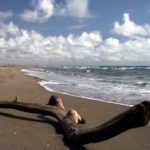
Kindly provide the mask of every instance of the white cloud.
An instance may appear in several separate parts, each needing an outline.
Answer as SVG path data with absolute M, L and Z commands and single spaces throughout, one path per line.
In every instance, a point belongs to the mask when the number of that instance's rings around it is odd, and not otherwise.
M 76 24 L 78 25 L 73 25 L 69 27 L 69 29 L 73 29 L 74 30 L 86 27 L 88 25 L 86 24 Z
M 56 10 L 56 15 L 64 16 L 68 16 L 82 18 L 91 16 L 89 10 L 89 0 L 82 0 L 82 3 L 81 0 L 66 0 L 64 5 L 57 5 Z
M 6 30 L 4 30 L 3 37 L 0 38 L 0 61 L 2 62 L 9 61 L 6 63 L 29 63 L 33 64 L 40 63 L 51 63 L 55 64 L 59 63 L 59 64 L 67 62 L 72 62 L 73 60 L 77 61 L 81 61 L 83 59 L 92 60 L 95 55 L 93 52 L 96 46 L 97 47 L 102 41 L 101 35 L 100 33 L 96 31 L 92 32 L 83 32 L 81 35 L 77 36 L 73 34 L 70 34 L 66 37 L 59 35 L 61 36 L 49 36 L 45 37 L 40 34 L 39 33 L 34 31 L 30 31 L 30 32 L 26 30 L 17 28 L 18 29 L 17 31 L 16 26 L 12 23 L 8 24 L 4 24 L 2 25 L 7 27 L 11 24 L 11 28 L 13 24 L 13 26 L 16 31 L 16 33 L 15 32 L 9 32 Z
M 1 20 L 12 17 L 13 16 L 13 12 L 10 10 L 4 12 L 2 11 L 0 11 L 0 20 Z
M 54 0 L 40 0 L 34 1 L 32 0 L 32 3 L 31 3 L 33 7 L 33 10 L 26 9 L 20 16 L 23 20 L 30 22 L 46 22 L 54 13 Z
M 15 36 L 18 35 L 19 31 L 18 25 L 17 27 L 13 22 L 8 23 L 10 24 L 5 24 L 1 22 L 0 23 L 0 37 L 4 37 L 8 34 Z
M 42 23 L 45 22 L 53 16 L 68 16 L 72 17 L 83 18 L 91 16 L 89 10 L 89 0 L 82 0 L 82 6 L 81 4 L 81 0 L 65 0 L 65 2 L 63 3 L 56 4 L 55 0 L 31 0 L 31 7 L 32 5 L 33 9 L 28 9 L 24 10 L 22 14 L 20 16 L 21 19 L 28 22 L 38 22 Z
M 92 49 L 97 46 L 102 42 L 102 38 L 99 32 L 97 31 L 92 31 L 94 32 L 86 33 L 88 32 L 83 32 L 80 36 L 76 36 L 72 34 L 70 34 L 67 38 L 68 43 L 72 46 L 79 47 L 84 47 L 88 49 L 88 48 L 92 48 Z
M 98 54 L 99 52 L 99 60 L 103 60 L 120 65 L 123 64 L 125 65 L 130 64 L 137 62 L 139 63 L 143 62 L 143 63 L 147 61 L 148 62 L 150 63 L 150 59 L 149 61 L 150 55 L 150 38 L 144 38 L 144 37 L 132 40 L 134 39 L 129 39 L 126 41 L 122 42 L 117 39 L 111 37 L 111 38 L 106 39 L 96 50 Z
M 50 35 L 46 37 L 39 33 L 35 31 L 29 31 L 20 28 L 12 22 L 7 24 L 3 23 L 0 23 L 0 63 L 11 63 L 34 64 L 82 64 L 86 65 L 95 64 L 99 65 L 112 64 L 118 65 L 139 64 L 150 63 L 150 35 L 148 34 L 149 30 L 149 24 L 141 26 L 142 25 L 135 24 L 133 25 L 140 27 L 145 30 L 147 34 L 139 35 L 137 31 L 132 33 L 127 36 L 123 41 L 117 38 L 109 37 L 103 40 L 101 33 L 98 31 L 84 32 L 79 35 L 70 34 L 66 37 L 62 35 L 58 36 L 52 36 Z M 127 14 L 125 21 L 134 22 L 129 19 Z M 120 35 L 124 35 L 121 31 Z
M 130 15 L 128 13 L 124 13 L 123 16 L 123 22 L 121 25 L 117 20 L 114 24 L 114 26 L 112 32 L 116 34 L 122 35 L 127 37 L 131 37 L 131 38 L 139 36 L 145 36 L 150 35 L 150 25 L 148 24 L 146 24 L 142 26 L 137 24 L 131 20 L 130 19 Z

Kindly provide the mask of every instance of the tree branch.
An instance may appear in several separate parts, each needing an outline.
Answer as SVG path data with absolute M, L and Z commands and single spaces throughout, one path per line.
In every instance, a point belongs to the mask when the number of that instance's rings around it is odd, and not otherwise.
M 56 118 L 59 121 L 63 128 L 65 137 L 69 142 L 77 144 L 83 144 L 99 142 L 105 140 L 109 139 L 129 129 L 140 127 L 145 125 L 149 123 L 150 117 L 150 103 L 149 101 L 145 101 L 130 108 L 124 112 L 118 115 L 112 119 L 105 123 L 96 127 L 84 129 L 82 128 L 78 128 L 78 124 L 81 123 L 85 123 L 85 121 L 75 110 L 71 110 L 67 113 L 60 97 L 54 96 L 52 96 L 49 101 L 48 105 L 44 105 L 31 103 L 27 103 L 19 102 L 16 100 L 11 102 L 5 101 L 0 101 L 0 108 L 4 108 L 15 109 L 21 111 L 39 114 L 52 116 Z
M 25 112 L 33 113 L 38 114 L 47 115 L 55 117 L 58 121 L 60 121 L 64 118 L 66 113 L 60 109 L 58 109 L 60 108 L 56 106 L 44 105 L 32 103 L 27 103 L 15 101 L 10 102 L 8 101 L 0 101 L 0 108 L 5 108 L 14 109 Z
M 143 102 L 137 105 L 136 105 L 122 113 L 105 123 L 96 127 L 92 128 L 85 129 L 81 129 L 75 128 L 74 131 L 68 131 L 67 136 L 68 134 L 67 138 L 74 143 L 82 144 L 93 143 L 103 141 L 109 139 L 126 131 L 126 130 L 139 127 L 144 126 L 149 123 L 150 117 L 150 102 Z M 63 124 L 66 125 L 66 123 Z

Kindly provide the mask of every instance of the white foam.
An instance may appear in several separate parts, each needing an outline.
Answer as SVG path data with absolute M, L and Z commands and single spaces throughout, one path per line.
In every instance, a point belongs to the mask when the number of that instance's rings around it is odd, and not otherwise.
M 133 97 L 132 93 L 136 95 L 136 93 L 138 93 L 138 97 L 142 94 L 150 94 L 148 90 L 145 93 L 145 89 L 137 88 L 134 86 L 130 85 L 113 83 L 110 81 L 110 83 L 103 82 L 99 82 L 99 81 L 103 81 L 104 79 L 95 78 L 89 77 L 91 78 L 85 77 L 70 76 L 55 73 L 55 71 L 52 75 L 50 71 L 46 72 L 47 71 L 41 72 L 42 71 L 36 69 L 34 72 L 34 70 L 22 69 L 21 71 L 25 72 L 28 75 L 38 77 L 42 80 L 38 83 L 48 91 L 55 92 L 67 95 L 83 98 L 85 98 L 89 100 L 93 100 L 100 101 L 108 103 L 119 104 L 117 105 L 131 106 L 132 101 L 128 101 L 130 100 L 134 100 Z M 125 69 L 129 68 L 127 67 L 121 67 L 119 68 Z M 60 86 L 62 87 L 63 91 L 60 91 Z M 73 92 L 72 84 L 74 86 L 74 90 Z M 75 87 L 74 85 L 78 85 L 78 88 L 77 86 Z M 108 98 L 111 101 L 107 101 Z M 69 94 L 69 93 L 73 93 L 74 94 Z M 91 97 L 95 97 L 96 98 L 91 98 Z M 107 67 L 105 68 L 109 68 L 111 67 Z M 117 68 L 119 67 L 115 67 L 113 68 Z M 140 82 L 137 84 L 141 84 Z M 117 102 L 115 101 L 117 98 Z M 102 100 L 101 101 L 101 98 L 102 96 Z M 67 90 L 68 93 L 66 93 Z M 135 95 L 134 98 L 136 98 Z M 103 99 L 107 99 L 105 100 L 103 100 Z M 100 91 L 101 93 L 98 92 Z M 80 96 L 83 95 L 85 96 Z M 65 90 L 66 87 L 66 91 Z
M 103 67 L 100 69 L 107 70 L 110 68 L 108 67 Z
M 41 84 L 39 85 L 43 87 L 48 91 L 54 92 L 55 91 L 45 85 L 44 82 L 43 83 L 42 81 L 37 83 Z
M 146 67 L 144 68 L 149 70 L 150 68 L 150 67 Z
M 21 69 L 22 72 L 29 72 L 29 70 L 25 69 Z
M 39 83 L 44 85 L 48 84 L 55 85 L 59 85 L 61 83 L 50 81 L 42 81 Z
M 113 70 L 132 70 L 136 68 L 137 67 L 109 67 Z
M 35 76 L 35 71 L 26 69 L 25 69 L 20 70 L 28 75 L 33 76 Z
M 41 82 L 38 83 L 48 91 L 53 92 L 55 92 L 59 94 L 59 93 L 62 94 L 75 97 L 80 98 L 84 98 L 84 99 L 98 101 L 107 103 L 119 105 L 126 106 L 130 107 L 134 105 L 125 104 L 111 101 L 108 101 L 100 99 L 96 99 L 83 96 L 79 96 L 67 93 L 63 92 L 55 91 L 45 85 Z

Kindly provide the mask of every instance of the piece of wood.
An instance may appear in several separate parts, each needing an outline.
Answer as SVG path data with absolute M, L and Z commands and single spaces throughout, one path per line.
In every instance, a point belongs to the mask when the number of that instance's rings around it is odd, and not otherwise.
M 64 132 L 65 139 L 71 143 L 83 145 L 83 144 L 99 142 L 105 140 L 109 139 L 129 129 L 145 126 L 149 122 L 150 118 L 150 103 L 149 101 L 145 101 L 134 106 L 130 108 L 113 118 L 107 122 L 101 125 L 95 126 L 97 127 L 89 128 L 85 129 L 80 127 L 79 129 L 78 124 L 81 123 L 85 123 L 85 119 L 78 114 L 75 110 L 70 110 L 71 112 L 66 113 L 62 100 L 58 97 L 54 96 L 49 100 L 48 105 L 44 105 L 31 103 L 26 103 L 18 101 L 16 97 L 15 101 L 8 102 L 10 101 L 0 101 L 0 108 L 4 108 L 15 109 L 17 110 L 26 112 L 39 114 L 52 116 L 56 118 L 59 121 L 63 128 Z M 59 100 L 59 103 L 61 100 L 61 106 L 57 104 Z M 73 116 L 68 116 L 71 115 Z

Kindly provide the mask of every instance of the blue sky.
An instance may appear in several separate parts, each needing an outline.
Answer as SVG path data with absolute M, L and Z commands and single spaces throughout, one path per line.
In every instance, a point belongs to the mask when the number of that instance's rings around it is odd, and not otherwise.
M 13 0 L 13 3 L 8 0 L 0 0 L 0 63 L 30 64 L 63 65 L 71 64 L 72 65 L 150 65 L 150 0 L 73 0 Z

